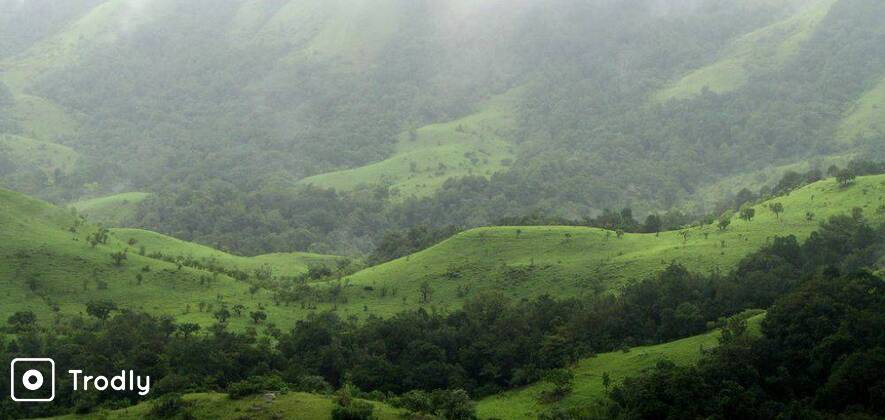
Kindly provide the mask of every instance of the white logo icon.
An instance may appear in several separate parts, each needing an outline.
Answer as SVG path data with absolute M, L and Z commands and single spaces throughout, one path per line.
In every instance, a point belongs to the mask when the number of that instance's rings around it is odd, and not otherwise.
M 49 358 L 17 358 L 12 360 L 10 368 L 10 391 L 12 400 L 19 402 L 46 402 L 53 401 L 55 397 L 55 361 Z M 42 390 L 45 382 L 44 376 L 41 371 L 36 369 L 36 367 L 43 367 L 48 368 L 49 380 L 50 378 L 49 396 L 23 395 L 17 395 L 16 392 L 17 385 L 21 385 L 28 391 L 36 392 Z M 19 380 L 19 384 L 15 383 Z

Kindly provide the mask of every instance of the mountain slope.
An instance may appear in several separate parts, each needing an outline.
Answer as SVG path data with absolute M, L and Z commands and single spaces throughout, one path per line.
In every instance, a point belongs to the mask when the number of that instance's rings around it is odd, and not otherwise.
M 428 125 L 400 135 L 393 155 L 385 160 L 362 167 L 313 176 L 300 180 L 299 184 L 335 189 L 341 191 L 350 191 L 362 186 L 387 185 L 400 198 L 431 195 L 449 178 L 472 175 L 489 176 L 505 168 L 514 158 L 514 146 L 509 142 L 516 125 L 514 107 L 518 99 L 518 90 L 494 97 L 484 104 L 478 112 L 450 122 Z
M 788 60 L 798 54 L 799 47 L 810 37 L 816 26 L 826 17 L 830 7 L 837 0 L 817 0 L 809 2 L 793 16 L 752 32 L 737 39 L 727 48 L 716 62 L 690 72 L 671 86 L 657 93 L 654 98 L 661 101 L 688 98 L 699 94 L 706 88 L 715 93 L 726 93 L 737 89 L 746 84 L 749 76 L 755 71 L 780 67 Z
M 0 290 L 0 320 L 17 311 L 32 310 L 42 322 L 49 322 L 56 314 L 66 316 L 83 314 L 87 303 L 94 300 L 109 300 L 123 307 L 143 310 L 151 313 L 176 316 L 181 321 L 208 324 L 214 321 L 212 312 L 224 306 L 242 304 L 253 311 L 262 307 L 274 322 L 293 321 L 294 312 L 273 305 L 272 295 L 264 289 L 250 290 L 250 283 L 229 277 L 151 257 L 147 254 L 159 252 L 165 257 L 180 257 L 206 264 L 214 263 L 229 270 L 238 270 L 251 275 L 254 270 L 266 267 L 273 276 L 296 276 L 306 272 L 309 264 L 331 263 L 335 257 L 295 254 L 279 254 L 251 258 L 237 257 L 149 232 L 129 230 L 109 231 L 107 242 L 92 247 L 88 238 L 98 230 L 72 214 L 39 201 L 0 188 Z M 127 252 L 126 259 L 119 265 L 114 264 L 112 253 Z M 239 329 L 247 325 L 246 319 L 237 317 L 230 322 Z M 142 243 L 146 248 L 146 255 L 138 255 Z
M 755 205 L 756 217 L 748 222 L 733 215 L 729 227 L 722 232 L 714 224 L 655 234 L 625 234 L 621 239 L 613 232 L 595 228 L 548 226 L 520 227 L 485 227 L 466 231 L 421 252 L 360 271 L 343 279 L 347 298 L 343 311 L 353 313 L 364 306 L 370 313 L 388 315 L 407 307 L 419 307 L 419 288 L 425 280 L 433 289 L 431 305 L 438 307 L 457 307 L 466 295 L 487 290 L 499 291 L 516 298 L 546 294 L 569 296 L 615 289 L 626 282 L 652 275 L 674 261 L 684 264 L 688 269 L 706 273 L 714 269 L 729 270 L 744 256 L 764 245 L 775 236 L 796 235 L 801 241 L 817 228 L 819 222 L 833 215 L 848 214 L 854 206 L 862 208 L 866 217 L 878 222 L 885 221 L 885 214 L 877 210 L 885 199 L 885 175 L 859 177 L 854 185 L 843 189 L 832 179 L 821 181 Z M 768 204 L 780 202 L 786 211 L 778 216 L 768 210 Z
M 591 407 L 605 397 L 606 389 L 603 385 L 602 375 L 607 374 L 611 381 L 611 386 L 616 385 L 625 378 L 635 376 L 648 369 L 653 368 L 660 360 L 666 360 L 679 365 L 688 365 L 696 363 L 700 358 L 703 350 L 717 347 L 720 330 L 715 330 L 708 333 L 657 345 L 636 347 L 615 352 L 605 353 L 579 361 L 570 369 L 575 375 L 574 390 L 562 400 L 552 403 L 546 404 L 539 401 L 540 395 L 548 386 L 540 383 L 489 397 L 478 402 L 477 409 L 478 417 L 482 419 L 500 418 L 515 419 L 534 419 L 542 412 L 552 408 Z M 749 330 L 757 334 L 764 314 L 758 314 L 747 319 Z
M 284 418 L 298 420 L 331 419 L 331 411 L 336 403 L 331 396 L 292 392 L 269 397 L 263 395 L 234 400 L 229 398 L 226 394 L 208 393 L 187 394 L 183 396 L 183 400 L 191 405 L 189 412 L 196 418 L 209 418 L 223 420 L 232 420 L 245 418 L 254 419 L 275 419 Z M 103 419 L 107 418 L 130 419 L 141 419 L 149 416 L 153 402 L 144 402 L 131 407 L 115 410 L 105 410 L 85 415 L 74 415 L 54 417 L 58 419 L 72 420 L 77 419 Z M 373 414 L 379 420 L 393 420 L 401 418 L 401 411 L 381 403 L 369 401 L 375 407 Z

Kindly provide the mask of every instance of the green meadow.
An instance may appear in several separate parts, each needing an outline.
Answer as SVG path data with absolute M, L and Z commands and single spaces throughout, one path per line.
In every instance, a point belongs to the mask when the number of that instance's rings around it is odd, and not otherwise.
M 123 226 L 134 217 L 138 206 L 141 202 L 150 197 L 151 193 L 137 192 L 123 193 L 83 200 L 70 204 L 70 206 L 76 209 L 79 214 L 84 216 L 91 222 L 96 223 L 100 223 L 105 226 Z
M 501 292 L 516 299 L 544 294 L 570 296 L 614 290 L 626 282 L 651 276 L 672 262 L 681 263 L 691 270 L 706 273 L 716 270 L 726 271 L 735 266 L 742 257 L 760 248 L 777 236 L 796 235 L 801 241 L 817 228 L 820 222 L 831 216 L 849 213 L 853 207 L 860 207 L 869 219 L 882 221 L 885 215 L 877 209 L 885 203 L 885 175 L 859 177 L 853 185 L 841 187 L 831 178 L 795 190 L 786 196 L 773 198 L 755 205 L 756 215 L 750 222 L 733 215 L 728 229 L 720 230 L 716 223 L 657 234 L 625 234 L 619 238 L 615 232 L 588 227 L 543 226 L 523 227 L 484 227 L 463 232 L 429 249 L 377 266 L 365 269 L 343 279 L 348 301 L 340 310 L 353 314 L 367 311 L 377 315 L 388 315 L 408 307 L 428 306 L 419 302 L 419 288 L 426 280 L 433 289 L 430 306 L 440 309 L 457 308 L 467 296 L 485 291 Z M 784 212 L 777 216 L 767 208 L 774 201 L 783 204 Z
M 514 159 L 514 146 L 508 142 L 509 134 L 516 126 L 513 106 L 521 90 L 516 88 L 508 93 L 494 97 L 485 103 L 477 112 L 453 121 L 425 126 L 399 136 L 395 153 L 388 159 L 362 167 L 317 175 L 303 179 L 299 183 L 349 192 L 362 186 L 382 184 L 390 186 L 394 198 L 402 199 L 412 196 L 426 196 L 431 194 L 450 178 L 471 175 L 489 176 L 505 168 Z
M 0 152 L 7 153 L 17 163 L 23 167 L 34 168 L 38 169 L 50 178 L 57 171 L 63 174 L 72 170 L 78 158 L 78 154 L 69 147 L 53 143 L 16 135 L 0 133 Z
M 522 388 L 505 392 L 480 400 L 477 406 L 478 417 L 482 419 L 535 419 L 539 413 L 554 407 L 572 408 L 593 406 L 605 397 L 606 389 L 603 383 L 603 375 L 608 374 L 610 381 L 609 387 L 616 385 L 628 377 L 636 376 L 644 371 L 653 367 L 661 360 L 666 360 L 678 365 L 687 365 L 696 364 L 703 352 L 719 345 L 720 330 L 715 330 L 707 333 L 657 345 L 633 347 L 625 350 L 600 354 L 590 358 L 583 359 L 570 368 L 575 376 L 573 391 L 563 399 L 554 403 L 541 402 L 541 394 L 551 386 L 545 383 L 538 383 Z M 759 327 L 765 313 L 753 316 L 747 320 L 750 333 L 759 334 Z
M 282 325 L 292 322 L 302 314 L 273 305 L 270 290 L 251 288 L 249 283 L 221 275 L 148 257 L 147 253 L 160 252 L 167 256 L 189 257 L 207 263 L 213 261 L 224 267 L 250 273 L 259 268 L 267 267 L 276 276 L 292 276 L 304 273 L 310 264 L 333 261 L 337 258 L 308 254 L 275 254 L 251 258 L 237 257 L 194 244 L 187 243 L 153 233 L 129 229 L 109 231 L 107 242 L 92 246 L 87 238 L 99 229 L 82 221 L 72 213 L 14 192 L 0 189 L 0 320 L 18 311 L 30 310 L 36 313 L 41 322 L 51 322 L 59 316 L 84 314 L 86 303 L 95 300 L 110 300 L 121 307 L 142 310 L 153 314 L 174 316 L 182 322 L 194 322 L 206 325 L 215 322 L 212 313 L 223 306 L 242 304 L 249 311 L 264 310 L 271 321 Z M 231 318 L 232 327 L 240 329 L 250 324 L 246 315 Z M 114 264 L 111 254 L 126 251 L 126 259 L 119 265 Z M 141 246 L 145 247 L 145 255 L 139 255 Z
M 858 206 L 869 219 L 882 220 L 885 216 L 878 210 L 885 199 L 885 175 L 859 177 L 854 184 L 843 188 L 830 178 L 756 205 L 756 217 L 748 222 L 733 216 L 727 229 L 721 230 L 713 224 L 654 234 L 625 234 L 620 237 L 614 232 L 595 228 L 555 226 L 510 227 L 484 227 L 463 232 L 429 249 L 337 279 L 310 284 L 320 291 L 341 288 L 335 299 L 319 299 L 311 305 L 276 305 L 272 290 L 251 288 L 251 283 L 150 257 L 156 253 L 252 274 L 257 270 L 269 271 L 277 283 L 266 287 L 284 287 L 313 266 L 325 266 L 334 270 L 339 257 L 301 253 L 272 254 L 253 257 L 238 256 L 152 232 L 135 229 L 110 229 L 108 243 L 91 246 L 87 238 L 99 228 L 89 223 L 77 224 L 79 219 L 69 212 L 10 191 L 0 191 L 0 319 L 27 308 L 36 312 L 43 323 L 57 316 L 83 314 L 86 302 L 104 298 L 125 307 L 177 317 L 181 322 L 196 322 L 207 325 L 215 321 L 211 313 L 223 306 L 242 304 L 250 310 L 265 310 L 276 325 L 287 325 L 313 311 L 336 310 L 343 317 L 388 316 L 405 309 L 451 310 L 459 307 L 468 297 L 487 291 L 500 292 L 515 299 L 546 294 L 562 297 L 613 291 L 626 282 L 651 276 L 675 260 L 696 271 L 729 270 L 745 255 L 760 248 L 777 235 L 807 236 L 828 216 L 847 213 Z M 430 302 L 421 302 L 419 289 L 425 281 L 432 290 Z M 246 316 L 231 319 L 231 325 L 239 329 L 250 324 Z M 782 203 L 785 212 L 777 216 L 766 207 L 772 202 Z M 110 254 L 126 251 L 127 259 L 116 266 Z
M 230 399 L 227 394 L 215 393 L 198 393 L 184 395 L 183 400 L 190 406 L 190 412 L 195 418 L 224 420 L 247 419 L 275 419 L 314 420 L 331 419 L 331 411 L 335 402 L 332 396 L 294 392 L 272 395 L 258 395 L 236 400 Z M 85 420 L 120 419 L 138 419 L 149 418 L 154 402 L 146 402 L 130 407 L 117 410 L 102 410 L 86 415 L 72 415 L 59 417 L 55 419 L 66 420 L 81 419 Z M 373 415 L 380 420 L 392 420 L 401 418 L 401 411 L 381 403 L 369 401 L 374 405 Z
M 744 85 L 753 71 L 762 68 L 775 68 L 782 65 L 791 57 L 795 56 L 802 44 L 814 31 L 817 25 L 824 19 L 835 0 L 812 0 L 797 14 L 747 34 L 737 39 L 723 51 L 721 55 L 715 62 L 689 72 L 676 82 L 657 93 L 654 98 L 659 101 L 689 98 L 698 94 L 705 88 L 716 93 L 726 93 L 737 89 Z

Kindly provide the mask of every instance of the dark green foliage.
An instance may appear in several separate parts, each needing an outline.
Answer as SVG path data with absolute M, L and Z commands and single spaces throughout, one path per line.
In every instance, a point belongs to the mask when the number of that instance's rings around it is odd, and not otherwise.
M 150 412 L 150 416 L 154 418 L 166 419 L 179 418 L 191 418 L 187 415 L 186 411 L 188 404 L 183 401 L 180 394 L 168 394 L 153 402 Z
M 875 315 L 884 307 L 881 279 L 856 275 L 846 282 L 837 274 L 876 264 L 883 248 L 885 228 L 871 228 L 864 219 L 842 216 L 829 219 L 801 246 L 794 237 L 774 238 L 769 246 L 745 258 L 731 274 L 698 275 L 674 263 L 653 278 L 632 280 L 620 293 L 562 300 L 543 296 L 514 302 L 498 294 L 476 293 L 458 310 L 447 312 L 407 311 L 385 319 L 371 317 L 360 323 L 340 318 L 334 311 L 312 315 L 271 339 L 261 335 L 233 333 L 220 323 L 199 334 L 192 326 L 129 311 L 115 311 L 111 302 L 90 302 L 86 311 L 98 320 L 81 319 L 19 334 L 0 349 L 0 359 L 41 353 L 55 358 L 61 371 L 72 366 L 109 377 L 129 368 L 150 376 L 157 385 L 150 398 L 173 392 L 225 390 L 235 395 L 285 388 L 326 392 L 329 384 L 352 383 L 355 387 L 385 394 L 403 394 L 399 404 L 412 410 L 450 418 L 471 418 L 470 396 L 480 397 L 542 378 L 544 372 L 565 367 L 581 356 L 638 345 L 663 342 L 705 331 L 708 324 L 726 326 L 725 349 L 748 342 L 739 322 L 723 320 L 748 308 L 765 308 L 800 286 L 800 294 L 782 299 L 769 313 L 764 332 L 779 346 L 758 351 L 778 356 L 786 368 L 791 392 L 816 398 L 821 409 L 841 410 L 852 404 L 874 404 L 876 394 L 839 394 L 843 388 L 879 390 L 876 377 L 858 372 L 879 367 L 880 358 L 875 350 L 885 327 Z M 56 405 L 23 406 L 0 399 L 0 414 L 4 417 L 48 416 L 72 409 L 75 396 L 85 410 L 105 404 L 141 401 L 143 397 L 130 393 L 73 394 L 69 386 L 60 386 Z M 673 395 L 691 397 L 710 390 L 706 381 L 697 382 L 694 372 L 663 366 L 659 374 L 680 384 Z M 733 364 L 716 368 L 740 379 L 757 363 L 736 351 L 723 359 Z M 741 408 L 757 409 L 756 396 L 729 389 L 744 398 L 728 403 Z M 809 384 L 831 384 L 819 391 L 809 389 Z M 692 413 L 705 413 L 710 407 L 699 404 Z M 7 393 L 8 382 L 0 381 L 0 393 Z M 622 401 L 632 411 L 629 394 Z M 821 366 L 819 370 L 804 372 L 810 366 Z M 9 367 L 0 364 L 0 376 Z
M 109 317 L 112 312 L 117 310 L 117 306 L 114 302 L 103 300 L 98 300 L 96 301 L 91 301 L 86 304 L 86 313 L 89 315 L 101 320 L 105 320 Z
M 885 281 L 871 274 L 860 272 L 844 276 L 827 273 L 816 275 L 793 292 L 778 300 L 769 310 L 763 325 L 764 337 L 760 339 L 738 338 L 729 339 L 696 367 L 678 367 L 664 363 L 648 374 L 627 380 L 610 394 L 614 404 L 612 418 L 693 418 L 726 417 L 773 419 L 790 412 L 802 412 L 801 418 L 828 418 L 845 411 L 877 417 L 885 414 L 885 407 L 882 403 L 882 391 L 885 387 L 885 343 L 881 331 L 885 324 Z
M 411 254 L 427 248 L 448 238 L 460 230 L 454 226 L 450 226 L 439 228 L 433 228 L 422 225 L 423 226 L 414 227 L 404 232 L 392 232 L 385 235 L 378 244 L 368 259 L 369 264 L 375 265 Z
M 282 380 L 281 376 L 275 375 L 265 375 L 261 376 L 254 376 L 242 381 L 236 382 L 229 385 L 228 392 L 231 399 L 240 399 L 248 396 L 266 392 L 287 392 L 289 388 L 288 384 Z

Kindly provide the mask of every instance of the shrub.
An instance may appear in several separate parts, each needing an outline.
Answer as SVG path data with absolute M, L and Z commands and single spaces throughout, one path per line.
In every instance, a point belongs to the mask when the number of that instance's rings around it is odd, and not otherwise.
M 278 375 L 269 375 L 267 376 L 255 376 L 240 382 L 232 383 L 228 388 L 228 393 L 231 399 L 238 399 L 264 392 L 269 392 L 273 391 L 280 392 L 288 392 L 288 384 L 282 380 Z

